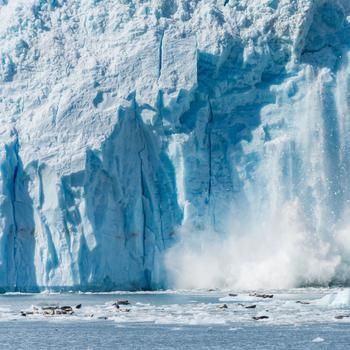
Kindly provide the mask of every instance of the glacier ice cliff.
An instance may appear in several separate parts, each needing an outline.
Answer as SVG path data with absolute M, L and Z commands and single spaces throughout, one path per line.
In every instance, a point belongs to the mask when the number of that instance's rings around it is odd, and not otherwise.
M 350 207 L 350 112 L 350 4 L 347 0 L 4 0 L 0 1 L 0 288 L 11 291 L 35 291 L 46 289 L 100 290 L 161 288 L 173 283 L 181 287 L 235 286 L 240 287 L 281 287 L 311 284 L 348 283 L 350 279 L 350 226 L 347 219 Z

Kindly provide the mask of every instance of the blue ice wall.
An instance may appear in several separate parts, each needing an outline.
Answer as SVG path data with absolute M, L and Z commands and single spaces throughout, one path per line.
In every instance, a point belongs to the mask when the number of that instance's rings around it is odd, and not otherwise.
M 349 90 L 350 8 L 346 0 L 328 1 L 294 0 L 282 1 L 175 1 L 115 3 L 111 1 L 10 1 L 0 2 L 0 117 L 4 126 L 0 133 L 0 287 L 4 290 L 35 291 L 45 289 L 97 290 L 162 288 L 169 284 L 169 272 L 164 262 L 164 254 L 181 240 L 179 233 L 185 226 L 192 236 L 206 231 L 226 237 L 234 234 L 232 226 L 241 233 L 265 223 L 273 226 L 282 208 L 293 206 L 302 216 L 298 216 L 308 237 L 317 237 L 314 246 L 326 243 L 330 247 L 323 258 L 334 263 L 323 279 L 317 275 L 297 276 L 291 284 L 346 282 L 349 278 L 347 247 L 339 253 L 341 239 L 334 236 L 345 224 L 350 201 L 348 178 L 350 167 L 349 149 Z M 275 240 L 275 232 L 265 239 Z

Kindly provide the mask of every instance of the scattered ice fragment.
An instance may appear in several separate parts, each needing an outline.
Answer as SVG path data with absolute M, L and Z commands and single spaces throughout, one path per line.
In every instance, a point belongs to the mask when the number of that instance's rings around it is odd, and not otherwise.
M 338 292 L 329 294 L 323 297 L 319 300 L 318 299 L 317 304 L 321 306 L 332 307 L 349 307 L 350 305 L 350 290 L 343 290 Z
M 261 316 L 253 316 L 252 319 L 257 321 L 260 320 L 268 319 L 269 317 L 270 316 L 263 315 Z
M 317 343 L 325 341 L 324 340 L 324 339 L 320 337 L 317 337 L 313 339 L 312 342 Z
M 296 301 L 297 304 L 308 305 L 311 303 L 307 301 Z
M 219 298 L 219 301 L 224 302 L 232 302 L 236 301 L 243 302 L 249 302 L 253 301 L 256 302 L 256 298 L 255 296 L 245 295 L 240 295 L 238 296 L 234 296 L 236 297 L 231 296 L 227 296 Z

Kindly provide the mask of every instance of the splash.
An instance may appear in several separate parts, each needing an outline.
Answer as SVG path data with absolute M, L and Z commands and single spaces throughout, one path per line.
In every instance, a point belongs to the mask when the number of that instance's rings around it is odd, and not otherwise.
M 300 220 L 299 209 L 297 203 L 290 203 L 281 208 L 279 217 L 269 222 L 262 222 L 258 225 L 247 225 L 244 230 L 241 224 L 241 230 L 231 232 L 229 236 L 223 237 L 213 232 L 194 232 L 183 227 L 181 234 L 181 240 L 167 255 L 166 262 L 171 273 L 174 286 L 185 289 L 220 288 L 254 289 L 261 288 L 290 288 L 309 284 L 326 285 L 332 280 L 341 261 L 341 255 L 332 253 L 331 244 L 309 234 Z
M 350 97 L 350 76 L 349 53 L 336 74 L 328 67 L 313 67 L 305 64 L 297 75 L 283 83 L 269 88 L 276 95 L 276 103 L 263 107 L 260 112 L 261 126 L 254 131 L 253 141 L 241 143 L 244 155 L 241 160 L 239 169 L 244 185 L 239 195 L 242 200 L 235 202 L 226 216 L 224 233 L 219 234 L 215 228 L 204 229 L 184 224 L 179 233 L 179 243 L 166 255 L 166 263 L 174 286 L 182 288 L 240 288 L 245 289 L 268 288 L 287 288 L 311 285 L 347 284 L 350 279 L 350 223 L 349 216 L 350 190 L 349 184 L 350 164 L 350 115 L 349 111 Z M 252 155 L 259 160 L 253 172 L 247 177 L 247 164 Z

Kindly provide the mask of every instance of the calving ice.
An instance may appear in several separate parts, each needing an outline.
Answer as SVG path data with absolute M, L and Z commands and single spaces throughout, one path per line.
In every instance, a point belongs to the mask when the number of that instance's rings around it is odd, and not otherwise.
M 350 277 L 350 188 L 349 184 L 350 164 L 350 4 L 348 0 L 163 0 L 159 1 L 65 0 L 0 0 L 0 287 L 5 291 L 146 289 L 172 286 L 184 288 L 234 287 L 239 288 L 286 288 L 304 285 L 348 284 Z

